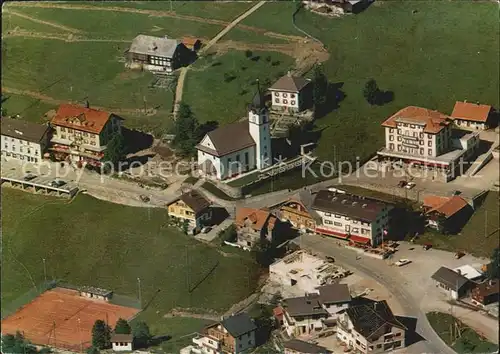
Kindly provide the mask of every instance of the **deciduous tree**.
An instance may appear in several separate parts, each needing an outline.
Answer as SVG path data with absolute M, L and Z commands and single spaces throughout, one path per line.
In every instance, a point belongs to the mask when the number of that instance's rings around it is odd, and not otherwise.
M 370 79 L 370 80 L 366 82 L 363 92 L 363 94 L 365 98 L 370 105 L 375 105 L 377 101 L 377 97 L 378 97 L 380 91 L 376 82 L 374 79 Z
M 111 345 L 111 328 L 102 320 L 96 320 L 92 329 L 92 343 L 93 347 L 100 349 L 108 349 Z
M 134 341 L 139 347 L 147 347 L 152 337 L 148 326 L 146 322 L 140 321 L 133 324 L 132 333 L 133 333 Z
M 117 334 L 131 334 L 131 328 L 129 324 L 125 319 L 121 318 L 119 318 L 115 326 L 115 328 L 114 332 Z
M 487 272 L 488 276 L 490 279 L 499 278 L 500 272 L 500 268 L 499 270 L 500 264 L 500 248 L 496 247 L 498 248 L 495 248 L 490 258 L 491 262 L 488 266 L 487 268 Z

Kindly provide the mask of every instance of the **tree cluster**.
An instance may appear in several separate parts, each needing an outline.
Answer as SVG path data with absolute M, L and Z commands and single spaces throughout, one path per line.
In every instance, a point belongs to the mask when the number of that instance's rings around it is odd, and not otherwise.
M 115 326 L 114 331 L 115 334 L 132 334 L 133 336 L 134 346 L 141 348 L 149 345 L 152 338 L 148 325 L 142 321 L 135 322 L 132 326 L 123 318 L 119 318 Z M 92 347 L 86 352 L 89 354 L 98 354 L 99 350 L 108 349 L 111 347 L 111 339 L 112 329 L 102 320 L 96 320 L 92 329 Z
M 125 157 L 126 149 L 125 141 L 124 136 L 118 133 L 114 133 L 111 138 L 108 142 L 107 147 L 104 153 L 104 161 L 108 161 L 115 165 Z
M 189 105 L 181 102 L 179 108 L 177 117 L 175 121 L 174 131 L 175 137 L 173 142 L 175 147 L 179 149 L 180 153 L 185 156 L 193 156 L 196 151 L 195 147 L 200 141 L 206 133 L 217 128 L 219 123 L 215 121 L 210 121 L 200 124 L 191 109 Z
M 382 105 L 386 103 L 391 102 L 394 98 L 394 93 L 391 91 L 384 91 L 379 88 L 377 82 L 373 79 L 368 80 L 366 83 L 363 91 L 363 95 L 368 103 L 371 105 Z
M 490 258 L 491 262 L 488 266 L 487 269 L 487 274 L 490 279 L 496 279 L 500 278 L 500 248 L 496 247 L 498 248 L 495 248 Z
M 51 350 L 49 348 L 45 348 L 38 350 L 35 346 L 25 339 L 21 332 L 17 331 L 15 335 L 9 334 L 2 335 L 1 340 L 1 347 L 2 353 L 23 354 L 51 353 Z
M 220 238 L 222 246 L 223 244 L 224 246 L 224 241 L 230 242 L 234 242 L 235 241 L 237 237 L 237 233 L 236 228 L 234 224 L 232 224 L 227 228 L 223 230 L 222 230 L 218 233 L 218 237 Z

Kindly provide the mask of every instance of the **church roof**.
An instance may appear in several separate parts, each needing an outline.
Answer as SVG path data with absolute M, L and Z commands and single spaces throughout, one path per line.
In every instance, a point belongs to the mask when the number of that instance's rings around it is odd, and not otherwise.
M 282 77 L 271 86 L 269 90 L 283 91 L 296 92 L 300 92 L 304 87 L 310 83 L 310 81 L 302 77 L 292 76 L 290 72 Z
M 247 119 L 243 121 L 234 123 L 220 127 L 208 133 L 207 134 L 213 144 L 215 149 L 211 149 L 200 144 L 196 146 L 197 149 L 207 153 L 218 157 L 226 155 L 255 145 L 255 142 L 251 136 L 249 130 L 249 124 Z

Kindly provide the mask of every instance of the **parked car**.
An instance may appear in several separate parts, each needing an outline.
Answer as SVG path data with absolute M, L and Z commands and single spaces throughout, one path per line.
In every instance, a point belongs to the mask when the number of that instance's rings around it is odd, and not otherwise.
M 405 187 L 405 188 L 410 189 L 411 189 L 416 186 L 416 183 L 414 182 L 408 182 Z
M 212 229 L 212 227 L 208 226 L 206 226 L 201 229 L 201 233 L 204 233 L 205 234 L 211 231 Z
M 58 179 L 54 180 L 50 182 L 50 186 L 55 187 L 60 187 L 66 184 L 66 182 L 62 180 Z
M 400 182 L 399 180 L 398 187 L 402 188 L 406 186 L 407 184 L 407 182 L 403 180 L 401 180 Z
M 327 256 L 325 257 L 328 262 L 333 263 L 335 262 L 335 259 L 334 258 L 330 256 Z
M 430 250 L 428 249 L 432 248 L 432 244 L 426 243 L 428 244 L 424 244 L 423 247 L 424 250 Z
M 145 202 L 149 202 L 150 200 L 150 198 L 149 197 L 144 195 L 140 195 L 140 197 L 141 201 Z
M 37 176 L 31 173 L 26 173 L 28 174 L 25 174 L 23 178 L 25 181 L 29 181 L 37 177 Z
M 455 258 L 458 259 L 462 258 L 466 253 L 462 251 L 459 251 L 455 253 Z
M 412 260 L 406 259 L 400 259 L 399 261 L 395 262 L 395 265 L 399 267 L 406 265 L 412 262 L 410 261 Z

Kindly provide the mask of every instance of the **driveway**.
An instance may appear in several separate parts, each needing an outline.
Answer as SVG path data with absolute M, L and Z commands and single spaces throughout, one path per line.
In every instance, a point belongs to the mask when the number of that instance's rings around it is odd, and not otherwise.
M 316 253 L 333 256 L 340 264 L 365 277 L 374 279 L 386 288 L 399 302 L 403 311 L 403 315 L 417 318 L 417 332 L 426 340 L 414 344 L 407 350 L 416 353 L 454 353 L 451 349 L 444 343 L 434 331 L 427 320 L 425 313 L 434 310 L 449 312 L 450 306 L 446 301 L 446 296 L 437 289 L 429 277 L 442 265 L 453 268 L 466 264 L 479 264 L 485 261 L 468 255 L 459 260 L 455 260 L 452 253 L 436 250 L 425 251 L 417 247 L 411 251 L 411 245 L 402 243 L 401 250 L 395 254 L 395 258 L 408 258 L 413 260 L 412 264 L 400 268 L 389 265 L 390 261 L 385 261 L 364 257 L 357 259 L 357 253 L 340 246 L 336 242 L 318 235 L 303 235 L 300 241 L 301 247 L 311 250 Z M 467 324 L 487 336 L 490 340 L 498 342 L 498 325 L 488 318 L 477 313 L 469 319 L 465 310 L 454 306 L 453 310 L 455 316 L 459 317 Z

